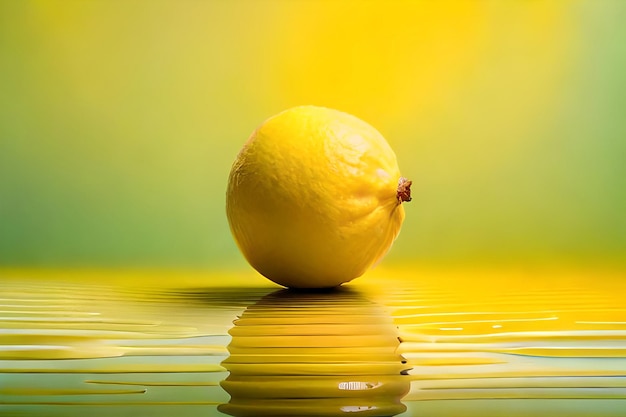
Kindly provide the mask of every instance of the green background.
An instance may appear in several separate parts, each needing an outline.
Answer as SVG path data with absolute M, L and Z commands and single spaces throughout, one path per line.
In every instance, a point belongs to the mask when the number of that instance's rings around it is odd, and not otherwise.
M 626 249 L 626 2 L 602 0 L 572 1 L 437 1 L 411 2 L 249 1 L 0 1 L 0 266 L 221 268 L 246 265 L 230 236 L 224 210 L 224 197 L 229 168 L 245 139 L 265 118 L 296 104 L 318 104 L 353 113 L 380 129 L 396 151 L 403 174 L 414 181 L 414 194 L 400 238 L 384 262 L 390 264 L 439 263 L 520 264 L 536 263 L 624 265 Z

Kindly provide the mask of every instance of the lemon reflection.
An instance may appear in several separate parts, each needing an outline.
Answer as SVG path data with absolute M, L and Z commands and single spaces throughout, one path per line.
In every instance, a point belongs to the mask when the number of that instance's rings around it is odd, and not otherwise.
M 392 416 L 407 410 L 400 400 L 409 390 L 410 382 L 403 372 L 407 367 L 397 351 L 399 344 L 397 330 L 389 314 L 381 307 L 355 291 L 343 288 L 328 292 L 306 293 L 281 290 L 268 295 L 246 309 L 230 331 L 232 340 L 228 347 L 231 356 L 221 364 L 230 371 L 230 375 L 221 385 L 231 396 L 230 402 L 219 407 L 220 411 L 235 416 L 337 416 L 356 412 L 363 416 Z

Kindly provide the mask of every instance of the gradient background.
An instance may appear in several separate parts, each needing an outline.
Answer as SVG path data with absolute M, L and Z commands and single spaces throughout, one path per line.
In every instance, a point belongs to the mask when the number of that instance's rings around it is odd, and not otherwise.
M 0 266 L 74 267 L 241 268 L 246 266 L 230 235 L 224 209 L 227 177 L 234 157 L 252 130 L 266 118 L 286 108 L 302 104 L 323 105 L 354 113 L 379 129 L 395 149 L 404 175 L 414 180 L 414 196 L 402 232 L 384 264 L 509 264 L 626 265 L 626 2 L 620 0 L 554 1 L 144 1 L 5 1 L 0 1 Z

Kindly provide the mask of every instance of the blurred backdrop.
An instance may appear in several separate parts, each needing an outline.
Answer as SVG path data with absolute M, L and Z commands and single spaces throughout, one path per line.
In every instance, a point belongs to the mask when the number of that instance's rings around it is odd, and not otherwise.
M 7 1 L 0 1 L 0 266 L 221 268 L 246 266 L 229 233 L 224 210 L 227 177 L 234 157 L 252 130 L 266 118 L 293 105 L 317 104 L 356 114 L 380 130 L 395 149 L 404 175 L 414 181 L 414 200 L 408 206 L 404 229 L 384 264 L 519 264 L 536 263 L 624 265 L 626 250 L 626 2 L 620 0 L 554 1 L 219 1 Z

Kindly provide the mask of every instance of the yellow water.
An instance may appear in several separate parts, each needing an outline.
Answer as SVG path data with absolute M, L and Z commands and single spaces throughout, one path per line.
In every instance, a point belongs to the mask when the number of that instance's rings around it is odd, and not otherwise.
M 336 416 L 349 415 L 372 416 L 538 416 L 626 416 L 626 275 L 613 271 L 433 271 L 405 269 L 374 272 L 335 292 L 305 293 L 282 290 L 250 274 L 119 273 L 100 271 L 2 271 L 0 285 L 0 416 L 107 416 L 111 415 L 156 416 Z

